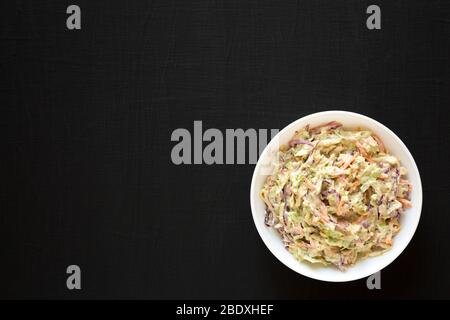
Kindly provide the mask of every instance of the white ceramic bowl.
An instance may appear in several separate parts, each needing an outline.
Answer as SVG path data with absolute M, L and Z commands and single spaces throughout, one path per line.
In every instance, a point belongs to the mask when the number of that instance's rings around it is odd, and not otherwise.
M 309 115 L 295 121 L 283 129 L 271 140 L 262 153 L 256 165 L 251 184 L 250 199 L 253 217 L 257 230 L 268 249 L 284 264 L 291 269 L 305 276 L 323 281 L 338 282 L 350 281 L 366 277 L 379 271 L 395 260 L 406 247 L 412 238 L 419 223 L 422 204 L 422 188 L 420 176 L 417 166 L 411 154 L 403 142 L 389 129 L 380 123 L 364 115 L 343 111 L 327 111 Z M 360 127 L 369 129 L 377 134 L 381 138 L 390 154 L 400 159 L 402 165 L 408 169 L 408 179 L 413 185 L 413 190 L 411 196 L 412 208 L 407 209 L 401 220 L 401 231 L 394 237 L 392 249 L 382 255 L 361 260 L 344 272 L 332 267 L 315 266 L 307 262 L 301 262 L 297 260 L 286 250 L 278 233 L 272 228 L 267 227 L 264 223 L 265 213 L 265 205 L 259 196 L 259 192 L 272 168 L 271 164 L 280 145 L 287 144 L 297 130 L 309 124 L 313 126 L 334 120 L 340 122 L 346 127 Z

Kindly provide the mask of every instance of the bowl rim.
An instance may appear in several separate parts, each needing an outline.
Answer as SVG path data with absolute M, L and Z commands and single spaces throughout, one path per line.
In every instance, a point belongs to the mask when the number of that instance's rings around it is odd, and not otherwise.
M 419 170 L 415 161 L 410 151 L 400 138 L 389 128 L 376 120 L 365 115 L 354 112 L 341 110 L 328 110 L 314 113 L 301 117 L 287 125 L 277 133 L 265 147 L 257 161 L 252 177 L 250 189 L 250 202 L 253 220 L 254 223 L 260 237 L 269 251 L 283 264 L 290 269 L 301 275 L 317 280 L 329 282 L 345 282 L 352 281 L 368 277 L 373 274 L 380 271 L 397 259 L 410 243 L 417 229 L 421 217 L 423 198 L 422 183 Z M 415 188 L 417 192 L 417 217 L 412 228 L 412 232 L 408 235 L 406 240 L 402 244 L 403 248 L 390 258 L 380 264 L 375 272 L 364 272 L 351 276 L 342 272 L 342 277 L 330 277 L 321 275 L 319 276 L 314 272 L 301 272 L 293 268 L 277 254 L 276 250 L 269 245 L 269 241 L 264 235 L 262 228 L 257 222 L 256 206 L 254 194 L 255 184 L 257 174 L 260 170 L 261 160 L 265 158 L 268 151 L 274 142 L 287 131 L 294 127 L 298 126 L 298 122 L 305 122 L 309 119 L 332 114 L 339 115 L 346 115 L 358 118 L 365 122 L 372 122 L 375 126 L 379 126 L 388 134 L 392 136 L 396 144 L 403 148 L 412 165 L 412 169 L 417 173 L 418 184 Z M 304 263 L 300 261 L 298 263 Z

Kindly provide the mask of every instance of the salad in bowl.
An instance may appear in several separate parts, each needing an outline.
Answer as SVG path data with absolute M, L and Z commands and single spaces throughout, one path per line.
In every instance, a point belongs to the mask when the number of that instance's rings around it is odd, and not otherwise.
M 257 229 L 265 244 L 276 257 L 291 269 L 313 278 L 328 281 L 349 281 L 368 276 L 380 270 L 393 261 L 405 248 L 411 239 L 419 222 L 422 203 L 422 190 L 420 176 L 416 165 L 408 149 L 394 133 L 378 122 L 365 116 L 345 111 L 327 111 L 301 118 L 280 131 L 264 150 L 256 166 L 251 185 L 251 204 L 253 216 Z

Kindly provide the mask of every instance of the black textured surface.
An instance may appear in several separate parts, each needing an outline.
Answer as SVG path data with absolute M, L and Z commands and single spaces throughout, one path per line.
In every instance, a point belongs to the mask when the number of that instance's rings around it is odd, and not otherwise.
M 0 6 L 0 123 L 2 128 L 0 202 L 0 270 L 0 296 L 6 298 L 378 298 L 449 298 L 450 281 L 449 234 L 449 96 L 450 10 L 449 1 L 376 1 L 382 11 L 382 30 L 370 31 L 365 28 L 367 1 L 233 1 L 96 1 L 76 0 L 82 11 L 82 30 L 69 32 L 65 27 L 67 1 L 3 1 Z M 175 166 L 170 161 L 171 132 L 180 126 L 192 130 L 193 120 L 202 120 L 204 128 L 281 128 L 301 116 L 327 109 L 343 109 L 366 114 L 388 126 L 406 143 L 416 160 L 423 180 L 424 202 L 421 221 L 415 237 L 403 254 L 382 272 L 382 290 L 368 291 L 364 280 L 341 284 L 323 283 L 297 275 L 278 262 L 265 247 L 253 225 L 248 198 L 253 165 L 217 166 Z M 65 289 L 65 267 L 73 263 L 82 267 L 82 291 L 75 292 Z

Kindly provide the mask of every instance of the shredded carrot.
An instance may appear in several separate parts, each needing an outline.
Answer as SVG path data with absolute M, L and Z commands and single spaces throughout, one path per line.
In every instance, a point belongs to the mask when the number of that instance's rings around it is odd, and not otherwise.
M 306 179 L 304 180 L 307 187 L 312 191 L 314 191 L 316 189 L 315 185 L 311 183 L 308 179 L 304 178 Z
M 358 181 L 356 181 L 352 183 L 349 190 L 350 192 L 357 188 L 360 184 L 360 182 Z
M 327 211 L 326 207 L 322 201 L 321 204 L 321 209 L 320 207 L 321 212 L 323 215 L 327 215 Z
M 321 215 L 321 219 L 325 222 L 329 222 L 328 212 L 325 204 L 321 201 L 320 205 Z
M 327 216 L 328 214 L 328 212 L 325 204 L 321 201 L 320 202 L 320 207 L 322 215 Z
M 339 161 L 338 161 L 334 164 L 337 164 L 335 165 L 339 167 L 345 163 L 341 160 Z
M 392 238 L 390 235 L 386 237 L 385 243 L 391 246 L 392 244 Z
M 375 134 L 372 134 L 372 136 L 378 144 L 381 152 L 385 153 L 386 151 L 385 147 L 383 143 L 379 137 Z
M 322 216 L 321 215 L 321 220 L 326 223 L 330 222 L 329 221 L 329 219 Z
M 384 179 L 388 178 L 388 175 L 384 173 L 381 173 L 379 177 L 380 179 L 384 180 Z
M 408 186 L 408 192 L 411 193 L 413 188 L 412 183 L 407 180 L 403 179 L 400 179 L 400 183 L 403 184 L 407 184 Z
M 347 162 L 346 161 L 342 167 L 342 169 L 344 169 L 348 168 L 355 159 L 356 157 L 356 155 L 353 155 Z
M 358 140 L 356 143 L 355 143 L 358 150 L 365 158 L 367 156 L 367 152 L 366 151 L 363 147 L 359 142 Z
M 362 145 L 358 142 L 356 142 L 356 146 L 358 150 L 364 158 L 368 161 L 373 163 L 374 162 L 372 158 L 369 156 L 367 152 Z
M 339 217 L 341 214 L 341 210 L 343 203 L 342 199 L 340 199 L 338 205 L 336 209 L 336 213 Z
M 411 201 L 408 200 L 403 198 L 399 198 L 398 201 L 400 201 L 402 204 L 404 208 L 411 208 L 412 206 L 412 205 Z

